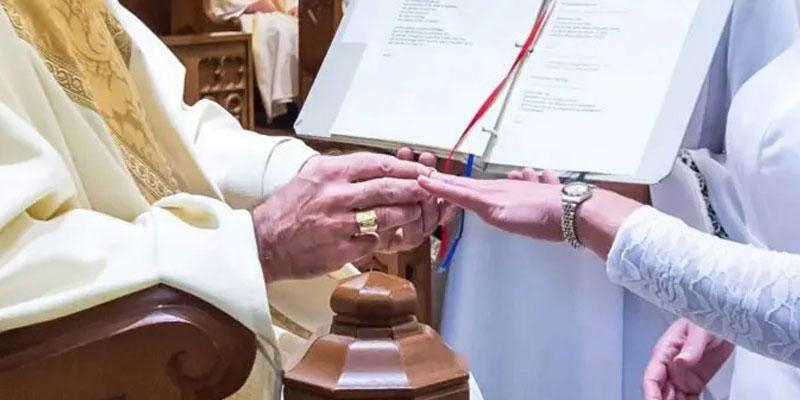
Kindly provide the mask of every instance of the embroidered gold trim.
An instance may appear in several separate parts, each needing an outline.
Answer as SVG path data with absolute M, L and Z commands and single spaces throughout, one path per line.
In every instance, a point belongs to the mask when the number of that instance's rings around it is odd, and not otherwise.
M 314 333 L 297 323 L 273 306 L 270 306 L 270 312 L 273 324 L 304 339 L 310 339 Z
M 102 13 L 109 30 L 113 37 L 116 46 L 123 58 L 127 66 L 128 64 L 129 66 L 132 52 L 132 40 L 131 38 L 124 29 L 119 21 L 105 9 Z
M 171 166 L 163 150 L 153 134 L 133 78 L 127 68 L 130 62 L 132 51 L 132 40 L 108 8 L 104 0 L 0 0 L 18 36 L 37 49 L 49 71 L 72 101 L 95 112 L 103 118 L 113 135 L 114 140 L 123 155 L 123 160 L 143 195 L 151 202 L 179 191 L 184 180 Z

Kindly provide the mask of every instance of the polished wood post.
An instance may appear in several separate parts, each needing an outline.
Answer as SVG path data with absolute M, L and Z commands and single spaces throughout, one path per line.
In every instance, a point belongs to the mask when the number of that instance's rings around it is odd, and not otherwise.
M 468 372 L 464 360 L 449 348 L 432 328 L 418 322 L 414 314 L 417 304 L 416 291 L 411 283 L 400 278 L 379 272 L 370 272 L 347 280 L 335 290 L 330 303 L 335 314 L 330 333 L 316 340 L 299 364 L 284 377 L 284 400 L 370 399 L 415 400 L 469 400 Z

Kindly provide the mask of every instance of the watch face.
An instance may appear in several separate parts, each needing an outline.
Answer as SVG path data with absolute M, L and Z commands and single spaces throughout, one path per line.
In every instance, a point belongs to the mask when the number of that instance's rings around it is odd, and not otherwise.
M 573 182 L 568 184 L 563 187 L 563 193 L 568 196 L 573 197 L 579 197 L 585 195 L 589 190 L 589 185 L 583 182 Z

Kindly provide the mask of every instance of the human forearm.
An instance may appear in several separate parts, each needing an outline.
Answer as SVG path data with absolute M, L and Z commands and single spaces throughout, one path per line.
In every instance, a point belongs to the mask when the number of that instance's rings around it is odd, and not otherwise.
M 800 297 L 800 280 L 794 279 L 800 272 L 800 255 L 777 252 L 723 240 L 690 228 L 678 219 L 666 215 L 648 207 L 636 212 L 623 224 L 609 254 L 608 271 L 610 279 L 660 307 L 687 318 L 727 340 L 768 357 L 800 366 L 800 353 L 794 350 L 798 344 L 793 333 L 800 320 L 795 309 Z
M 592 197 L 581 205 L 576 214 L 576 233 L 582 244 L 602 258 L 606 259 L 619 229 L 627 218 L 643 204 L 633 199 L 605 189 L 597 189 Z

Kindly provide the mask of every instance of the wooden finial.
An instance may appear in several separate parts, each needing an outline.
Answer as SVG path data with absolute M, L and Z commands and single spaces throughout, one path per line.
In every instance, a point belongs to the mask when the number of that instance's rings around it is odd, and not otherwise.
M 336 314 L 330 334 L 321 337 L 314 342 L 303 359 L 284 379 L 285 400 L 371 399 L 388 399 L 469 400 L 468 378 L 469 374 L 463 362 L 441 339 L 431 327 L 418 323 L 413 313 L 417 304 L 416 292 L 412 284 L 400 278 L 377 272 L 370 272 L 347 280 L 335 290 L 330 304 Z

